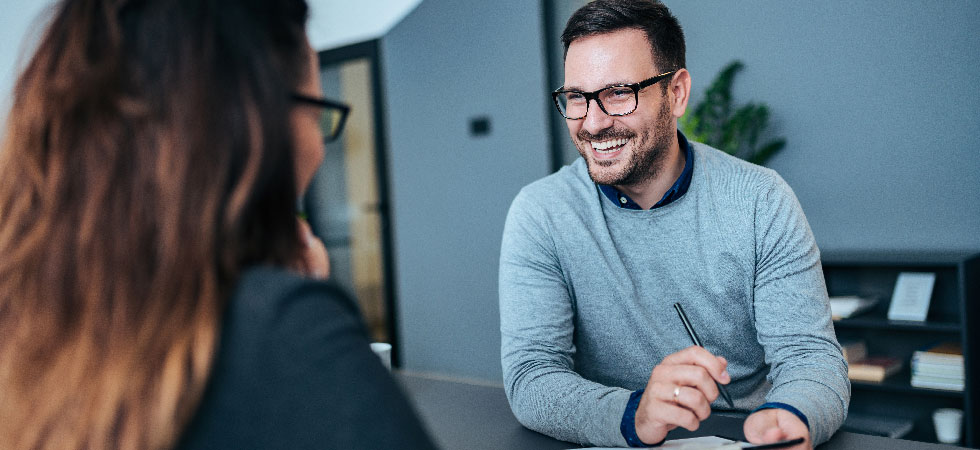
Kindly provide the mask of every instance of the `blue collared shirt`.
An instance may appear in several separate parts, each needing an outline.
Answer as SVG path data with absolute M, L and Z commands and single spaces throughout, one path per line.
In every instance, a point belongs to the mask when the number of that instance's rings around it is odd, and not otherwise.
M 694 161 L 691 148 L 685 136 L 678 130 L 678 138 L 679 146 L 685 151 L 685 165 L 683 171 L 673 185 L 651 209 L 655 209 L 666 205 L 682 197 L 687 191 L 690 185 L 692 178 Z M 625 194 L 618 191 L 615 187 L 608 185 L 597 184 L 600 191 L 608 198 L 616 204 L 623 208 L 637 210 L 642 209 L 639 205 Z

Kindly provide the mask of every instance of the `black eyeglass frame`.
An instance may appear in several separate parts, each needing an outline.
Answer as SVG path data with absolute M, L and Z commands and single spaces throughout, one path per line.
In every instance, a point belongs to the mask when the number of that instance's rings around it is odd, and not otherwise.
M 608 86 L 598 90 L 589 92 L 585 92 L 574 90 L 565 90 L 563 86 L 552 92 L 553 101 L 560 114 L 567 120 L 580 120 L 585 118 L 588 113 L 589 105 L 593 99 L 603 112 L 610 116 L 623 116 L 628 115 L 635 111 L 638 106 L 638 95 L 639 91 L 669 77 L 677 72 L 677 69 L 672 71 L 663 73 L 641 81 L 636 83 L 616 85 Z M 633 109 L 629 112 L 617 114 L 611 114 L 607 111 L 599 98 L 599 93 L 606 90 L 616 88 L 625 88 L 623 87 L 632 89 L 635 100 Z M 559 100 L 559 96 L 569 92 L 581 94 L 586 98 L 586 109 L 585 114 L 580 117 L 573 118 L 568 117 L 562 110 Z
M 326 109 L 330 109 L 340 111 L 341 115 L 335 130 L 331 134 L 324 136 L 326 142 L 334 141 L 341 133 L 346 123 L 347 118 L 351 109 L 349 105 L 339 102 L 323 98 L 312 97 L 297 93 L 292 93 L 290 97 L 294 100 L 300 102 Z M 323 130 L 325 134 L 330 130 Z

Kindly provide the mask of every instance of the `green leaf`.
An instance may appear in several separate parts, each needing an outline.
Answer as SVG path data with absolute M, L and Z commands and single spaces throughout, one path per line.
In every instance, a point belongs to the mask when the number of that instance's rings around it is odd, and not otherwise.
M 735 76 L 745 65 L 736 59 L 724 67 L 708 87 L 701 101 L 687 112 L 678 122 L 681 130 L 689 139 L 709 145 L 736 156 L 758 164 L 764 163 L 785 146 L 785 139 L 776 139 L 758 149 L 758 143 L 769 123 L 770 112 L 768 106 L 764 104 L 750 103 L 740 106 L 733 105 L 732 89 Z
M 785 147 L 787 141 L 783 138 L 779 138 L 768 143 L 756 152 L 748 161 L 759 165 L 763 165 L 773 156 Z

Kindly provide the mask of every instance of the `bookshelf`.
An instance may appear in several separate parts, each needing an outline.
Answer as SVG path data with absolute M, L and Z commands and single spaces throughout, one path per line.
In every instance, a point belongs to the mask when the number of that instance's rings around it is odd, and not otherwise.
M 860 339 L 865 341 L 870 355 L 895 357 L 905 360 L 902 370 L 879 383 L 852 381 L 851 413 L 912 421 L 912 430 L 903 438 L 928 442 L 937 442 L 931 416 L 934 409 L 948 407 L 964 410 L 963 434 L 960 445 L 975 447 L 980 445 L 980 353 L 980 287 L 980 253 L 952 252 L 823 252 L 822 261 L 828 291 L 831 296 L 856 295 L 879 298 L 878 302 L 872 310 L 853 317 L 835 321 L 835 328 L 839 339 Z M 955 341 L 961 344 L 964 355 L 965 385 L 963 392 L 913 387 L 910 383 L 911 374 L 910 361 L 913 352 L 943 341 Z M 887 314 L 892 292 L 900 272 L 929 272 L 937 274 L 926 322 L 888 321 Z

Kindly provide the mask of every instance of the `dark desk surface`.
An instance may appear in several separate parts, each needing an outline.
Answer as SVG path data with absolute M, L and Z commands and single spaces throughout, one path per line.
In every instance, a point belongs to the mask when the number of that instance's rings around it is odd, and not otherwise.
M 398 373 L 397 377 L 413 401 L 420 415 L 441 448 L 448 450 L 523 450 L 573 449 L 581 446 L 556 440 L 523 427 L 512 414 L 503 389 L 499 387 L 471 384 L 406 373 Z M 818 450 L 909 450 L 916 449 L 949 450 L 957 447 L 842 432 L 838 432 L 830 441 L 818 447 Z M 685 430 L 675 430 L 668 435 L 669 439 L 715 434 L 730 437 L 743 438 L 740 419 L 714 415 L 704 422 L 697 432 L 692 433 Z

